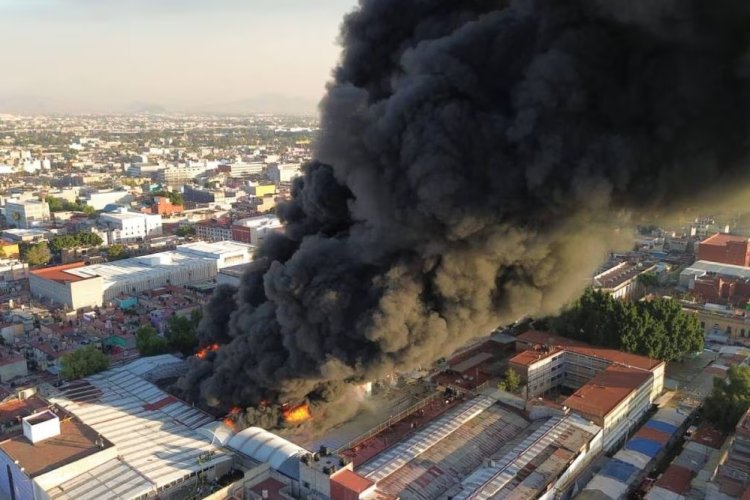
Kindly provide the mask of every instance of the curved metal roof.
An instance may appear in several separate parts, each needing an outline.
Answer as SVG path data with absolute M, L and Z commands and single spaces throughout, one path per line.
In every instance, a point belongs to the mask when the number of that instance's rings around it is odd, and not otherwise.
M 288 460 L 293 458 L 295 462 L 301 456 L 309 452 L 305 449 L 288 441 L 281 437 L 263 429 L 258 427 L 250 427 L 241 431 L 230 438 L 227 444 L 231 448 L 257 461 L 268 464 L 275 469 L 284 472 L 282 468 Z

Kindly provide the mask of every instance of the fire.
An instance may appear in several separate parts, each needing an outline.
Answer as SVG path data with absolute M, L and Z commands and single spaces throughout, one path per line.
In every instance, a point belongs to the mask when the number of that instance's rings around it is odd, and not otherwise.
M 283 416 L 286 423 L 293 424 L 300 424 L 306 421 L 312 417 L 308 403 L 304 403 L 290 408 L 283 409 Z
M 215 343 L 210 345 L 209 345 L 199 350 L 195 355 L 196 357 L 200 359 L 204 359 L 207 355 L 209 352 L 213 352 L 218 350 L 220 346 L 218 346 L 220 345 Z
M 235 417 L 243 410 L 239 407 L 233 407 L 224 419 L 223 421 L 225 425 L 226 425 L 233 429 L 235 428 Z

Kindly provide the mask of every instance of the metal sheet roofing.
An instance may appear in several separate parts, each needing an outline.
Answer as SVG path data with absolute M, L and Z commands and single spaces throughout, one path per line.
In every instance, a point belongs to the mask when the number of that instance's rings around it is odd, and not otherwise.
M 408 439 L 391 448 L 357 470 L 359 474 L 377 482 L 388 476 L 455 431 L 465 423 L 491 406 L 497 400 L 487 396 L 479 396 L 458 406 L 434 421 Z
M 108 498 L 130 498 L 138 496 L 144 487 L 152 491 L 195 473 L 232 459 L 195 430 L 211 422 L 213 418 L 166 393 L 128 369 L 128 365 L 61 387 L 48 397 L 50 401 L 64 408 L 116 445 L 121 464 L 108 462 L 99 468 L 90 470 L 62 485 L 67 496 L 76 500 Z M 95 474 L 100 485 L 96 487 L 86 478 Z M 137 373 L 143 365 L 136 364 L 132 367 Z M 136 471 L 132 481 L 128 480 L 132 471 Z M 113 492 L 102 496 L 101 491 Z
M 615 500 L 622 498 L 628 490 L 628 485 L 609 477 L 601 475 L 596 475 L 586 486 L 581 495 L 583 495 L 591 491 L 600 492 L 608 498 Z
M 671 436 L 676 433 L 678 427 L 671 423 L 662 421 L 652 418 L 644 425 L 644 427 L 651 428 L 662 432 Z
M 586 429 L 577 423 L 578 417 L 565 416 L 567 417 L 552 417 L 519 443 L 501 458 L 497 460 L 493 466 L 478 469 L 463 480 L 461 484 L 462 490 L 452 497 L 456 500 L 475 499 L 488 499 L 512 489 L 518 485 L 514 482 L 522 471 L 526 469 L 532 462 L 540 460 L 553 444 L 559 443 L 562 436 Z M 565 457 L 553 454 L 550 460 L 537 465 L 532 469 L 540 474 L 531 479 L 545 480 L 545 470 L 554 467 L 554 462 L 565 462 L 570 456 Z M 530 488 L 534 484 L 524 483 Z
M 641 470 L 645 469 L 647 465 L 651 462 L 652 458 L 637 451 L 633 450 L 621 449 L 623 450 L 618 451 L 614 457 L 623 462 L 629 463 L 638 469 Z
M 261 463 L 267 463 L 273 468 L 293 478 L 299 479 L 299 458 L 308 452 L 303 448 L 277 435 L 258 427 L 249 427 L 239 432 L 229 439 L 227 446 Z
M 637 451 L 643 454 L 651 457 L 655 457 L 663 447 L 661 443 L 647 439 L 641 438 L 633 438 L 628 441 L 625 448 Z
M 624 484 L 628 484 L 631 478 L 639 472 L 639 470 L 631 464 L 621 461 L 617 458 L 613 458 L 604 465 L 598 474 L 612 478 Z

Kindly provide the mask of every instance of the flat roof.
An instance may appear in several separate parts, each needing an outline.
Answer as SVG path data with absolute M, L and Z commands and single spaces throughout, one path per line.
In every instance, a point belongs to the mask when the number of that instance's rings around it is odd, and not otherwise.
M 636 263 L 628 262 L 623 262 L 599 274 L 594 277 L 594 285 L 604 289 L 615 289 L 642 273 L 649 271 L 655 267 L 653 264 Z
M 741 236 L 725 233 L 716 233 L 700 242 L 700 245 L 704 245 L 725 246 L 731 242 L 747 243 L 749 238 Z
M 607 360 L 611 362 L 647 370 L 652 370 L 662 364 L 662 361 L 648 357 L 606 348 L 592 346 L 584 342 L 544 332 L 531 330 L 517 336 L 517 340 L 530 345 L 549 346 L 576 353 Z M 536 352 L 529 354 L 518 355 L 510 360 L 520 364 L 529 363 L 555 353 L 554 349 L 545 355 L 541 352 Z
M 728 264 L 719 263 L 701 260 L 695 262 L 680 273 L 682 275 L 687 275 L 692 274 L 697 276 L 701 276 L 710 273 L 721 275 L 745 278 L 750 278 L 750 267 L 746 267 Z
M 45 268 L 37 270 L 31 271 L 31 274 L 47 280 L 54 281 L 60 283 L 71 282 L 75 282 L 91 278 L 96 276 L 87 276 L 68 272 L 73 270 L 85 267 L 85 262 L 77 262 L 75 263 L 67 264 Z
M 611 365 L 595 376 L 564 401 L 564 405 L 573 410 L 584 414 L 604 417 L 617 407 L 625 398 L 649 379 L 651 374 L 645 371 L 618 365 Z
M 60 435 L 32 444 L 22 433 L 0 443 L 0 449 L 12 459 L 17 460 L 31 478 L 46 473 L 64 465 L 74 462 L 112 446 L 110 442 L 104 439 L 104 448 L 100 448 L 96 443 L 98 436 L 96 431 L 76 418 L 63 417 L 60 423 Z

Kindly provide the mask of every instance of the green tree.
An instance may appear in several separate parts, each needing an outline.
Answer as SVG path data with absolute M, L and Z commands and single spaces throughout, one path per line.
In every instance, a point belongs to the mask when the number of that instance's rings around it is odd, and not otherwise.
M 74 352 L 63 355 L 61 359 L 61 376 L 67 380 L 75 380 L 105 370 L 109 367 L 109 358 L 99 350 L 93 346 L 89 345 Z
M 168 322 L 167 329 L 165 335 L 167 340 L 168 346 L 171 351 L 178 351 L 186 355 L 192 354 L 198 346 L 198 340 L 196 334 L 196 329 L 197 323 L 190 319 L 183 316 L 175 315 Z
M 58 252 L 64 249 L 67 249 L 79 247 L 91 247 L 100 246 L 103 242 L 102 238 L 97 234 L 90 232 L 80 232 L 72 234 L 59 236 L 54 237 L 50 243 L 51 250 Z
M 51 253 L 48 246 L 44 241 L 40 243 L 31 245 L 24 247 L 25 249 L 24 255 L 22 256 L 22 260 L 32 267 L 42 266 L 48 263 L 51 259 Z
M 704 410 L 706 419 L 725 432 L 731 431 L 745 412 L 750 408 L 750 367 L 735 365 L 729 368 L 726 381 L 715 377 L 713 391 L 704 403 Z
M 653 272 L 647 272 L 638 276 L 638 283 L 646 287 L 655 287 L 659 285 L 659 278 L 657 274 Z
M 178 228 L 175 232 L 176 235 L 182 237 L 191 236 L 196 234 L 196 230 L 193 226 L 183 225 Z
M 703 334 L 696 316 L 684 312 L 677 301 L 666 298 L 661 298 L 633 303 L 619 300 L 604 292 L 588 289 L 576 303 L 557 317 L 550 320 L 551 328 L 561 335 L 591 343 L 595 345 L 618 349 L 663 360 L 677 360 L 688 354 L 703 350 Z
M 97 212 L 95 208 L 91 206 L 87 205 L 86 205 L 82 207 L 82 212 L 91 218 L 95 217 Z
M 506 371 L 505 376 L 505 389 L 509 392 L 514 393 L 518 391 L 521 384 L 521 380 L 519 375 L 516 371 L 509 367 Z
M 110 260 L 116 260 L 121 259 L 127 257 L 126 248 L 121 244 L 112 244 L 107 249 L 107 255 Z
M 154 328 L 149 326 L 140 327 L 136 332 L 136 346 L 139 352 L 143 356 L 152 356 L 162 354 L 167 352 L 167 342 L 164 338 L 159 336 Z
M 65 203 L 64 205 L 65 200 L 58 198 L 49 196 L 46 200 L 49 206 L 49 212 L 56 212 L 65 211 Z

